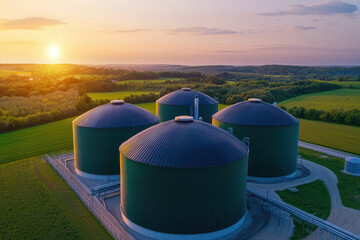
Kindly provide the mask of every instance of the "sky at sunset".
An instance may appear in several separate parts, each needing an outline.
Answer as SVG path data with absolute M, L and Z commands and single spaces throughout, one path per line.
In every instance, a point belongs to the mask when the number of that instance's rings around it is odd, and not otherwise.
M 193 65 L 216 64 L 243 65 L 278 64 L 321 65 L 360 65 L 360 0 L 254 0 L 250 1 L 228 0 L 105 0 L 0 0 L 0 63 L 68 63 L 91 64 L 121 63 L 126 64 L 182 64 Z

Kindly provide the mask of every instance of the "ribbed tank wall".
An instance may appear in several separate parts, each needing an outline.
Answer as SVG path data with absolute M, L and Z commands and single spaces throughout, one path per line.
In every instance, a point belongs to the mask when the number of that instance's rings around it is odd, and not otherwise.
M 282 126 L 278 127 L 270 126 L 265 127 L 253 126 L 247 126 L 225 123 L 213 119 L 213 125 L 221 128 L 227 131 L 229 128 L 233 128 L 233 135 L 242 140 L 245 136 L 250 138 L 249 150 L 250 148 L 249 157 L 249 166 L 248 175 L 252 177 L 279 177 L 288 175 L 296 172 L 297 162 L 299 131 L 299 125 L 297 124 L 289 126 Z
M 87 173 L 99 175 L 116 175 L 120 173 L 119 158 L 119 147 L 122 143 L 138 133 L 153 125 L 139 127 L 121 128 L 94 128 L 80 127 L 73 124 L 73 138 L 74 144 L 75 166 L 80 171 Z
M 169 120 L 173 120 L 176 116 L 186 115 L 193 116 L 194 114 L 194 106 L 192 105 L 187 106 L 185 105 L 168 105 L 156 103 L 156 115 L 160 118 L 160 122 L 164 122 Z M 199 105 L 199 117 L 202 117 L 203 121 L 209 123 L 211 123 L 212 115 L 216 113 L 218 110 L 218 104 L 210 104 L 208 105 Z
M 145 228 L 164 233 L 191 234 L 213 232 L 227 227 L 232 225 L 242 218 L 246 211 L 246 189 L 247 167 L 247 156 L 234 162 L 224 165 L 214 167 L 192 168 L 179 168 L 157 167 L 133 161 L 120 154 L 121 174 L 121 208 L 126 217 L 135 223 Z

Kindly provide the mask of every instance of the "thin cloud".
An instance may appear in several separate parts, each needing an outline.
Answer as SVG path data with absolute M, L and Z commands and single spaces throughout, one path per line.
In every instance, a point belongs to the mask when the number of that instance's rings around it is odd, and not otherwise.
M 152 30 L 150 29 L 143 29 L 137 28 L 139 29 L 126 29 L 110 30 L 106 30 L 101 32 L 108 33 L 120 33 L 118 34 L 125 33 L 131 33 L 142 32 Z
M 295 28 L 293 29 L 302 31 L 307 30 L 313 30 L 317 28 L 313 26 L 306 26 L 298 25 L 293 27 Z
M 0 20 L 0 30 L 39 30 L 50 27 L 54 27 L 58 25 L 65 24 L 67 24 L 59 20 L 46 18 L 38 17 L 27 17 L 27 18 L 8 20 Z
M 319 3 L 307 5 L 298 4 L 293 6 L 288 10 L 284 11 L 273 12 L 269 12 L 260 14 L 260 15 L 267 16 L 273 16 L 296 15 L 321 15 L 344 14 L 350 14 L 355 12 L 358 8 L 356 5 L 351 4 L 343 2 L 339 0 L 329 0 L 331 1 L 327 1 Z
M 218 28 L 199 27 L 179 27 L 181 28 L 169 29 L 168 32 L 173 34 L 180 33 L 189 33 L 201 35 L 222 35 L 237 34 L 238 32 L 236 31 Z

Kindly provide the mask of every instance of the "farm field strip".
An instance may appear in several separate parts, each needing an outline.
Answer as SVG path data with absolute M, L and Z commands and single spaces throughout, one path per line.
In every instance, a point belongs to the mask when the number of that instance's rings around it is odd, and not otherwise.
M 0 214 L 0 239 L 25 239 L 45 239 L 111 239 L 110 235 L 92 214 L 87 209 L 70 188 L 47 162 L 36 157 L 11 163 L 0 165 L 0 205 L 1 209 Z
M 360 90 L 354 89 L 340 89 L 336 90 L 328 91 L 316 93 L 303 95 L 286 100 L 279 103 L 279 106 L 284 106 L 287 108 L 296 107 L 313 108 L 319 110 L 326 110 L 328 111 L 333 109 L 344 110 L 344 111 L 354 109 L 360 109 Z
M 359 89 L 360 87 L 360 81 L 355 81 L 357 82 L 330 82 L 338 85 L 339 85 L 346 88 L 350 88 L 350 87 Z
M 360 142 L 360 127 L 344 125 L 339 124 L 308 120 L 300 119 L 300 140 L 307 142 L 340 150 L 346 151 L 351 153 L 360 154 L 360 150 L 359 146 Z
M 100 93 L 95 92 L 91 93 L 91 92 L 86 94 L 90 97 L 90 98 L 94 100 L 107 99 L 111 100 L 118 99 L 122 99 L 126 97 L 126 96 L 135 95 L 139 95 L 144 94 L 153 93 L 157 94 L 159 92 L 148 92 L 138 91 L 140 92 L 135 91 L 129 92 L 131 91 L 119 91 L 117 92 L 98 92 Z
M 127 83 L 140 83 L 147 82 L 156 83 L 160 83 L 168 81 L 179 81 L 183 79 L 179 78 L 170 78 L 162 77 L 158 79 L 139 80 L 128 80 L 115 82 L 119 85 Z

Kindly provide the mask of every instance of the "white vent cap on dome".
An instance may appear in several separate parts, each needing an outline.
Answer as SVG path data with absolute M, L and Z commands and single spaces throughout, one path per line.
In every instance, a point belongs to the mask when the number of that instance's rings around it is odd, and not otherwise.
M 194 117 L 190 116 L 176 116 L 175 119 L 175 121 L 180 122 L 192 122 L 194 119 Z
M 256 103 L 260 103 L 263 101 L 261 99 L 255 98 L 249 98 L 248 101 L 251 102 Z
M 126 103 L 123 101 L 125 100 L 111 100 L 111 102 L 110 103 L 114 105 L 118 105 Z
M 182 88 L 182 91 L 191 91 L 193 89 L 189 88 Z

